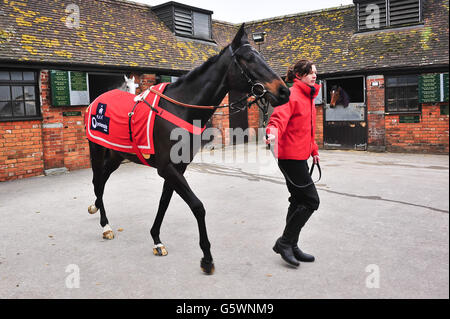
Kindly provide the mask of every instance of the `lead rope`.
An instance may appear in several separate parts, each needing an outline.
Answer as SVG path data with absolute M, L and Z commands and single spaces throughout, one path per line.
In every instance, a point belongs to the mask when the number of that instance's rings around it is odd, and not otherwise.
M 321 168 L 319 163 L 317 163 L 317 164 L 313 162 L 313 164 L 310 169 L 309 173 L 312 178 L 312 176 L 315 166 L 317 166 L 319 172 L 319 176 L 318 180 L 312 182 L 305 185 L 298 185 L 291 180 L 291 179 L 281 166 L 279 165 L 279 161 L 275 154 L 274 147 L 273 149 L 272 144 L 267 144 L 268 147 L 277 163 L 280 170 L 288 182 L 297 188 L 306 188 L 320 181 L 322 176 L 322 173 Z M 258 107 L 263 111 L 263 125 L 264 129 L 265 129 L 268 123 L 267 124 L 268 116 L 268 103 L 264 103 L 263 102 L 264 106 L 263 109 L 258 103 Z M 268 137 L 266 133 L 266 135 L 266 140 Z

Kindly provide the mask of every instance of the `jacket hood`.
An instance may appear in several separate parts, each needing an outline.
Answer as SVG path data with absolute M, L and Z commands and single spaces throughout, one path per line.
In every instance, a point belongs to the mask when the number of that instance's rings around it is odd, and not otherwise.
M 311 96 L 312 87 L 308 85 L 300 80 L 296 79 L 294 79 L 294 86 L 300 89 L 300 90 L 306 97 L 311 98 Z M 314 84 L 315 91 L 313 96 L 312 97 L 314 99 L 318 96 L 321 86 L 318 84 Z

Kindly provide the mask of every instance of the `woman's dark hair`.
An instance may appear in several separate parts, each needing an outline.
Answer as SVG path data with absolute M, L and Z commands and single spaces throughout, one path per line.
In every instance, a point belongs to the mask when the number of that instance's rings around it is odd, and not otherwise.
M 304 59 L 298 61 L 295 65 L 291 66 L 288 70 L 286 78 L 286 82 L 291 82 L 295 79 L 297 75 L 301 77 L 309 74 L 311 71 L 314 64 L 312 61 Z

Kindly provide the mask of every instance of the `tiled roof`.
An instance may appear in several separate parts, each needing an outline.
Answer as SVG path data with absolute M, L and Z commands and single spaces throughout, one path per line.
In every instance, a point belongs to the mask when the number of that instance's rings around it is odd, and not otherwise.
M 231 41 L 239 25 L 213 20 L 213 37 L 218 45 L 176 37 L 156 16 L 148 6 L 122 0 L 15 0 L 0 0 L 0 61 L 27 61 L 33 63 L 59 63 L 67 65 L 97 65 L 183 71 L 190 70 L 218 52 Z M 424 5 L 424 25 L 359 33 L 355 31 L 356 20 L 354 5 L 345 6 L 246 23 L 248 33 L 263 31 L 267 32 L 267 40 L 261 47 L 261 51 L 270 65 L 280 74 L 285 74 L 288 66 L 303 57 L 314 60 L 320 73 L 351 72 L 397 67 L 417 67 L 431 65 L 448 65 L 449 43 L 449 0 L 427 0 Z M 80 7 L 80 27 L 73 29 L 66 27 L 66 19 L 70 13 L 64 11 L 70 2 Z
M 234 37 L 238 30 L 240 25 L 237 25 L 226 22 L 215 20 L 214 19 L 212 23 L 213 35 L 213 39 L 217 42 L 218 46 L 222 48 L 231 43 Z
M 180 70 L 189 70 L 220 50 L 216 45 L 203 42 L 177 38 L 171 32 L 156 16 L 148 6 L 121 0 L 71 0 L 70 2 L 62 0 L 33 0 L 29 1 L 19 0 L 0 0 L 0 60 L 6 60 L 71 64 L 83 64 Z M 66 20 L 71 12 L 65 12 L 67 5 L 72 3 L 78 5 L 80 10 L 80 28 L 66 28 Z
M 356 24 L 355 9 L 353 5 L 341 7 L 247 23 L 248 33 L 267 31 L 266 41 L 261 47 L 261 51 L 272 67 L 281 74 L 285 74 L 289 65 L 302 58 L 314 60 L 320 73 L 350 72 L 355 71 L 387 68 L 435 65 L 449 65 L 449 19 L 449 0 L 427 0 L 424 5 L 424 24 L 420 26 L 381 30 L 361 33 L 355 32 Z

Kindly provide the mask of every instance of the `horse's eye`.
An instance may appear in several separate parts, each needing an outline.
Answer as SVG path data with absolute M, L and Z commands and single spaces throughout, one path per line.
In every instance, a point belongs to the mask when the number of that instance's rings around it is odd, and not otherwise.
M 254 54 L 247 54 L 243 56 L 243 59 L 247 62 L 255 62 L 256 59 Z

